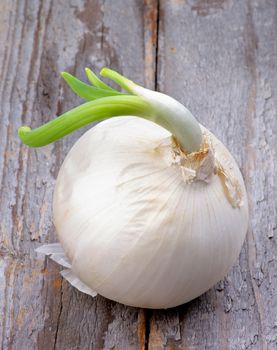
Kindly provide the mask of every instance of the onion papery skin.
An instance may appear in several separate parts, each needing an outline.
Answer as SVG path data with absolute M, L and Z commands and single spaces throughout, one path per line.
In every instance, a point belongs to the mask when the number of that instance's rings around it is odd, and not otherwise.
M 248 217 L 248 208 L 246 191 L 241 173 L 234 159 L 222 143 L 208 130 L 201 128 L 207 134 L 213 148 L 215 157 L 227 172 L 235 178 L 240 187 L 242 203 L 239 207 L 233 207 L 227 197 L 220 177 L 216 174 L 212 175 L 209 183 L 202 181 L 185 182 L 179 166 L 174 163 L 170 142 L 164 142 L 170 139 L 170 133 L 158 125 L 138 117 L 116 117 L 100 123 L 85 133 L 74 145 L 66 157 L 60 170 L 55 187 L 53 207 L 54 223 L 61 243 L 72 265 L 72 270 L 79 279 L 102 296 L 127 305 L 148 308 L 170 308 L 192 300 L 206 291 L 225 276 L 239 255 L 247 231 Z

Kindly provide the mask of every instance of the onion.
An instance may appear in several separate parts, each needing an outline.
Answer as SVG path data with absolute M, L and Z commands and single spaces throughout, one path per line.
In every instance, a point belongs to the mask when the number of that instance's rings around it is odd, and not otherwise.
M 170 308 L 189 301 L 206 291 L 225 275 L 238 257 L 247 230 L 248 218 L 247 196 L 242 176 L 234 159 L 221 142 L 210 132 L 198 123 L 186 108 L 169 96 L 142 88 L 112 70 L 104 69 L 101 74 L 109 77 L 121 85 L 129 94 L 122 94 L 109 87 L 87 69 L 87 75 L 94 87 L 84 84 L 67 73 L 63 73 L 64 78 L 78 95 L 90 101 L 41 127 L 33 130 L 27 127 L 20 127 L 19 135 L 24 143 L 36 147 L 45 145 L 92 121 L 113 117 L 99 124 L 85 133 L 70 150 L 59 172 L 55 188 L 53 205 L 54 221 L 60 243 L 39 247 L 36 251 L 49 255 L 56 261 L 67 268 L 61 273 L 69 282 L 80 290 L 93 296 L 98 293 L 108 298 L 127 305 L 149 308 Z

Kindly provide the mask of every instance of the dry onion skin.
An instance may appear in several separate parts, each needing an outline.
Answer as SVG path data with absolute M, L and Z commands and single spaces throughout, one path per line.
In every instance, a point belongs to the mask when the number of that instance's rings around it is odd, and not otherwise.
M 248 217 L 247 195 L 241 173 L 233 157 L 222 143 L 209 131 L 198 123 L 189 111 L 181 104 L 167 95 L 141 87 L 112 70 L 105 68 L 99 74 L 115 80 L 127 93 L 118 92 L 104 83 L 91 70 L 85 69 L 91 85 L 84 83 L 67 73 L 61 74 L 74 91 L 88 102 L 33 130 L 23 125 L 19 130 L 19 136 L 24 143 L 32 147 L 40 147 L 55 141 L 82 126 L 94 121 L 107 119 L 85 133 L 74 145 L 67 155 L 59 172 L 54 193 L 53 214 L 59 242 L 42 246 L 37 249 L 65 267 L 61 273 L 71 284 L 83 292 L 93 296 L 97 294 L 127 305 L 149 308 L 170 308 L 187 302 L 202 294 L 224 277 L 239 255 L 247 231 Z

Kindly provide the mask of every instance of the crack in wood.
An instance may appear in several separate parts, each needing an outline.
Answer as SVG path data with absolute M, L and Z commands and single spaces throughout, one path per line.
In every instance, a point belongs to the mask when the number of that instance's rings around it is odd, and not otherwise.
M 146 318 L 145 323 L 145 350 L 149 350 L 150 342 L 151 323 L 152 310 L 149 310 L 149 309 L 145 311 L 146 316 L 144 317 Z
M 158 76 L 159 42 L 159 32 L 160 10 L 160 0 L 144 0 L 144 30 L 145 32 L 144 37 L 145 53 L 144 51 L 145 71 L 145 86 L 152 89 L 157 90 L 158 84 Z M 151 321 L 153 311 L 149 309 L 142 310 L 144 319 L 143 328 L 144 328 L 143 343 L 142 350 L 149 350 L 151 345 L 150 343 Z
M 63 287 L 61 282 L 60 293 L 60 304 L 59 313 L 57 319 L 57 325 L 54 338 L 54 344 L 53 349 L 56 350 L 56 348 L 58 336 L 59 329 L 60 325 L 60 321 L 63 308 Z
M 157 0 L 157 8 L 156 25 L 156 42 L 155 59 L 155 78 L 154 87 L 156 91 L 158 87 L 158 72 L 159 50 L 159 32 L 160 26 L 159 28 L 160 16 L 160 0 Z

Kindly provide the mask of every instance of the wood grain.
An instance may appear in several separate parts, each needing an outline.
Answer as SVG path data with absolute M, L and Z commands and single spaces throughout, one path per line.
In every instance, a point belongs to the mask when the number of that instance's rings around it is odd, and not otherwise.
M 0 23 L 0 185 L 0 344 L 2 349 L 155 349 L 259 349 L 277 349 L 277 317 L 276 179 L 277 55 L 277 4 L 275 0 L 248 1 L 240 0 L 116 0 L 43 0 L 1 0 Z M 53 188 L 58 170 L 68 150 L 85 130 L 80 130 L 53 145 L 36 150 L 22 146 L 17 137 L 17 128 L 23 124 L 37 126 L 80 103 L 79 99 L 67 89 L 59 76 L 60 71 L 66 70 L 83 79 L 86 65 L 97 71 L 105 65 L 117 69 L 137 82 L 170 94 L 188 106 L 197 118 L 225 143 L 237 160 L 244 175 L 248 190 L 250 211 L 249 232 L 239 259 L 226 278 L 201 297 L 183 306 L 169 310 L 141 310 L 124 306 L 100 297 L 92 298 L 78 292 L 59 276 L 59 268 L 56 264 L 35 254 L 34 249 L 43 242 L 56 242 L 56 235 L 52 224 L 51 203 Z

